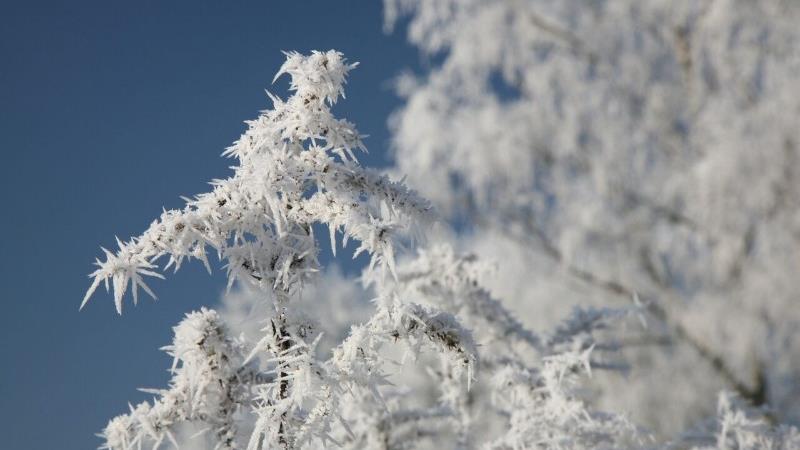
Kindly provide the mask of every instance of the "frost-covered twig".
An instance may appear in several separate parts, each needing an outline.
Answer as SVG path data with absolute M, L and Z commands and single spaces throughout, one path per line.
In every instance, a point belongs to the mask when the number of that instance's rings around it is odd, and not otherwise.
M 372 266 L 393 267 L 393 243 L 398 232 L 413 231 L 418 221 L 430 220 L 432 216 L 429 204 L 403 185 L 359 167 L 353 151 L 364 148 L 360 135 L 353 125 L 332 115 L 330 107 L 342 93 L 346 75 L 356 65 L 347 63 L 339 52 L 330 51 L 306 56 L 291 52 L 278 74 L 288 73 L 292 78 L 291 87 L 296 93 L 285 102 L 272 95 L 274 109 L 265 111 L 258 119 L 248 122 L 249 130 L 224 153 L 240 160 L 233 177 L 214 181 L 213 191 L 188 200 L 184 210 L 167 210 L 140 236 L 126 242 L 118 241 L 119 250 L 115 253 L 105 250 L 106 259 L 97 261 L 98 269 L 92 274 L 93 282 L 84 299 L 83 306 L 101 283 L 112 281 L 117 311 L 121 313 L 123 296 L 130 283 L 135 302 L 139 287 L 153 295 L 142 276 L 162 277 L 156 270 L 155 261 L 166 254 L 170 258 L 167 266 L 179 267 L 185 258 L 198 258 L 211 270 L 206 253 L 209 246 L 227 263 L 230 284 L 238 279 L 264 289 L 289 292 L 301 285 L 308 274 L 317 270 L 317 248 L 311 232 L 311 224 L 326 223 L 331 231 L 331 241 L 335 248 L 334 233 L 341 228 L 345 242 L 352 237 L 361 243 L 356 253 L 366 251 L 372 255 Z
M 186 423 L 202 423 L 215 438 L 216 449 L 235 449 L 237 428 L 233 415 L 240 409 L 249 405 L 250 395 L 250 384 L 259 380 L 250 376 L 254 371 L 243 364 L 243 344 L 230 338 L 216 311 L 204 309 L 191 313 L 175 328 L 175 337 L 172 345 L 164 348 L 174 359 L 172 370 L 173 376 L 168 389 L 143 390 L 158 395 L 152 403 L 144 402 L 132 407 L 129 414 L 117 416 L 109 422 L 102 435 L 105 440 L 104 448 L 111 450 L 139 449 L 144 445 L 157 449 L 166 439 L 177 447 L 174 433 L 177 427 Z

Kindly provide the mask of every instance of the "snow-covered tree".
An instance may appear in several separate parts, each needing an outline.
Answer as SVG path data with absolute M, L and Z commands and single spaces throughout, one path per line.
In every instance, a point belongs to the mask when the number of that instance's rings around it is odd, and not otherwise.
M 483 279 L 497 297 L 504 299 L 523 324 L 541 326 L 574 305 L 629 305 L 636 297 L 648 308 L 648 330 L 630 328 L 619 338 L 630 344 L 624 353 L 632 367 L 629 378 L 596 376 L 597 402 L 607 408 L 630 412 L 637 421 L 669 434 L 714 413 L 714 399 L 721 388 L 732 391 L 751 404 L 768 408 L 770 420 L 800 423 L 800 311 L 797 307 L 800 278 L 800 33 L 800 3 L 780 0 L 556 0 L 385 0 L 387 25 L 407 23 L 409 40 L 431 59 L 425 74 L 401 76 L 396 86 L 407 102 L 392 118 L 397 169 L 451 220 L 461 245 L 498 262 L 497 276 Z
M 237 283 L 264 306 L 261 335 L 256 339 L 236 338 L 217 311 L 205 309 L 191 313 L 175 329 L 174 344 L 165 348 L 174 358 L 169 388 L 149 391 L 157 396 L 110 421 L 103 433 L 104 447 L 112 450 L 175 445 L 184 440 L 196 449 L 208 442 L 216 448 L 300 448 L 334 445 L 349 448 L 411 448 L 433 443 L 456 443 L 459 448 L 474 446 L 475 426 L 487 427 L 497 415 L 502 431 L 486 443 L 494 447 L 517 446 L 545 438 L 559 443 L 614 439 L 630 431 L 623 419 L 589 412 L 570 389 L 580 370 L 588 370 L 593 346 L 592 331 L 617 314 L 600 311 L 581 312 L 545 340 L 526 329 L 475 280 L 475 260 L 459 258 L 443 246 L 395 268 L 394 253 L 396 241 L 414 234 L 415 227 L 434 218 L 430 205 L 403 185 L 359 166 L 352 151 L 364 147 L 353 124 L 333 118 L 330 108 L 342 93 L 346 75 L 353 67 L 336 51 L 301 56 L 292 52 L 278 74 L 289 73 L 294 93 L 286 102 L 272 96 L 274 107 L 249 124 L 249 130 L 225 153 L 238 159 L 232 178 L 215 181 L 213 191 L 188 200 L 185 209 L 165 211 L 141 236 L 119 243 L 117 252 L 105 250 L 83 305 L 101 283 L 112 288 L 118 313 L 129 285 L 135 303 L 139 288 L 154 296 L 143 277 L 163 277 L 155 263 L 167 256 L 166 268 L 179 268 L 185 259 L 198 259 L 211 268 L 207 252 L 212 249 L 226 265 L 229 284 Z M 368 252 L 372 260 L 364 275 L 377 295 L 371 316 L 350 328 L 348 335 L 326 352 L 319 351 L 321 321 L 329 318 L 312 316 L 320 310 L 301 298 L 318 271 L 318 245 L 311 226 L 319 222 L 330 228 L 330 245 L 335 249 L 337 232 L 360 243 L 355 253 Z M 411 369 L 429 380 L 426 387 L 415 386 L 397 371 L 397 355 L 410 362 Z M 483 355 L 457 315 L 476 327 L 490 352 Z M 185 437 L 187 427 L 205 432 L 205 441 Z M 324 303 L 332 295 L 317 289 L 313 302 Z M 478 359 L 485 361 L 486 376 L 476 377 Z M 535 356 L 529 360 L 519 358 L 518 350 Z
M 147 391 L 156 397 L 111 420 L 101 434 L 108 450 L 173 447 L 258 450 L 281 448 L 455 448 L 524 449 L 652 448 L 651 433 L 637 425 L 637 417 L 599 410 L 585 395 L 591 374 L 626 370 L 623 349 L 629 345 L 618 332 L 628 328 L 640 330 L 645 306 L 637 302 L 612 307 L 586 306 L 574 308 L 564 319 L 546 320 L 538 333 L 482 283 L 491 266 L 472 254 L 460 255 L 446 244 L 420 248 L 395 262 L 397 249 L 415 245 L 422 229 L 438 219 L 430 204 L 403 183 L 358 165 L 355 152 L 364 148 L 354 124 L 334 117 L 330 109 L 343 94 L 347 73 L 355 67 L 338 52 L 289 53 L 278 75 L 290 74 L 292 95 L 286 101 L 270 94 L 274 107 L 262 113 L 224 154 L 237 160 L 232 177 L 214 181 L 212 191 L 187 200 L 184 209 L 165 211 L 142 235 L 117 243 L 119 248 L 98 261 L 82 308 L 101 284 L 112 291 L 118 314 L 129 286 L 134 304 L 140 288 L 155 297 L 144 279 L 197 258 L 211 271 L 210 252 L 226 267 L 229 286 L 237 289 L 220 313 L 206 308 L 190 313 L 175 329 L 174 342 L 165 349 L 174 359 L 168 388 Z M 797 429 L 772 424 L 773 414 L 738 404 L 735 396 L 722 396 L 718 420 L 698 426 L 694 435 L 672 438 L 668 448 L 708 445 L 720 448 L 798 448 Z M 330 247 L 356 240 L 355 256 L 366 251 L 371 259 L 360 280 L 374 300 L 351 315 L 341 311 L 342 295 L 352 295 L 356 285 L 320 267 L 314 225 L 328 226 Z M 243 322 L 239 305 L 250 301 L 259 304 Z M 322 329 L 332 334 L 323 344 Z

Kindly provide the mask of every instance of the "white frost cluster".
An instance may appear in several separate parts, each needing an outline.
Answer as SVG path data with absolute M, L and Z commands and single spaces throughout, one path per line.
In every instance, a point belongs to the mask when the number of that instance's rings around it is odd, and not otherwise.
M 243 365 L 242 344 L 230 339 L 216 312 L 205 309 L 191 313 L 176 327 L 173 345 L 164 348 L 174 359 L 172 370 L 173 376 L 168 389 L 144 391 L 158 395 L 152 403 L 144 402 L 132 408 L 129 414 L 119 416 L 111 420 L 101 435 L 107 441 L 102 448 L 117 450 L 156 448 L 166 440 L 178 447 L 175 435 L 176 428 L 188 422 L 200 422 L 216 439 L 216 449 L 234 449 L 237 426 L 233 417 L 248 398 L 248 386 L 257 373 Z
M 309 274 L 317 270 L 317 249 L 311 228 L 312 224 L 321 223 L 329 226 L 332 247 L 336 248 L 335 233 L 342 230 L 344 246 L 351 238 L 360 242 L 355 255 L 365 251 L 372 256 L 372 265 L 391 267 L 394 261 L 393 242 L 399 232 L 413 232 L 418 220 L 424 221 L 432 217 L 428 203 L 401 184 L 359 166 L 353 152 L 363 148 L 360 135 L 353 125 L 332 115 L 330 107 L 342 92 L 346 73 L 356 65 L 346 63 L 340 53 L 330 51 L 305 57 L 291 52 L 278 74 L 288 73 L 292 76 L 291 88 L 296 93 L 285 102 L 272 95 L 274 109 L 265 111 L 258 119 L 248 122 L 249 130 L 224 153 L 240 160 L 233 177 L 213 182 L 214 190 L 187 201 L 185 209 L 165 211 L 142 235 L 127 242 L 118 241 L 119 249 L 115 254 L 106 250 L 106 260 L 96 262 L 99 267 L 92 275 L 95 279 L 84 300 L 84 305 L 100 283 L 112 281 L 117 312 L 121 313 L 123 296 L 130 283 L 136 301 L 138 286 L 152 294 L 141 275 L 160 276 L 153 263 L 162 256 L 169 256 L 167 267 L 179 268 L 185 258 L 198 258 L 210 269 L 207 252 L 210 246 L 227 265 L 230 285 L 236 280 L 282 295 L 291 295 Z
M 450 312 L 473 330 L 480 367 L 469 399 L 461 399 L 463 435 L 457 442 L 468 442 L 470 446 L 497 449 L 533 448 L 540 446 L 551 448 L 637 447 L 643 436 L 624 416 L 596 411 L 585 401 L 578 388 L 592 367 L 614 369 L 619 366 L 602 361 L 603 354 L 617 349 L 603 338 L 603 329 L 636 313 L 635 309 L 576 310 L 552 330 L 539 333 L 534 332 L 518 321 L 512 313 L 478 281 L 489 268 L 473 255 L 459 256 L 449 246 L 439 245 L 420 252 L 417 258 L 399 266 L 397 281 L 390 281 L 383 289 Z

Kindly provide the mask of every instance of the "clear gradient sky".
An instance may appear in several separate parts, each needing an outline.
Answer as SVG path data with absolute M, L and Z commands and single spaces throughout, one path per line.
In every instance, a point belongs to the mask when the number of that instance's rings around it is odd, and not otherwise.
M 170 342 L 173 327 L 186 311 L 217 303 L 224 286 L 224 273 L 219 269 L 210 277 L 199 264 L 190 264 L 177 274 L 151 284 L 161 299 L 156 303 L 145 297 L 135 309 L 127 298 L 123 317 L 115 314 L 110 294 L 99 292 L 82 312 L 77 311 L 100 246 L 113 247 L 115 234 L 125 239 L 142 231 L 165 208 L 181 207 L 179 196 L 204 192 L 210 179 L 228 176 L 230 162 L 218 155 L 244 131 L 243 122 L 270 105 L 263 88 L 286 97 L 286 78 L 270 87 L 271 79 L 283 61 L 282 50 L 338 49 L 361 66 L 351 74 L 346 97 L 334 110 L 358 125 L 372 154 L 361 161 L 378 166 L 388 163 L 386 117 L 400 102 L 386 85 L 394 75 L 419 63 L 416 51 L 406 44 L 404 33 L 383 34 L 381 4 L 377 1 L 135 1 L 20 1 L 0 0 L 0 150 L 5 161 L 0 165 L 2 188 L 0 283 L 3 306 L 0 327 L 0 449 L 86 450 L 98 447 L 100 440 L 94 436 L 112 416 L 126 411 L 128 401 L 138 402 L 148 397 L 135 388 L 165 386 L 170 359 L 157 349 Z

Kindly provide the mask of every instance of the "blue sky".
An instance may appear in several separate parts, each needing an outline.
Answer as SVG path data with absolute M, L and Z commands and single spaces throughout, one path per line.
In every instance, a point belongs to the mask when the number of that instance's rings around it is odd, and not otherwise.
M 384 35 L 380 1 L 289 1 L 213 2 L 166 1 L 0 2 L 0 133 L 2 198 L 0 284 L 4 308 L 0 320 L 0 429 L 4 449 L 91 449 L 101 442 L 94 436 L 111 416 L 124 412 L 128 401 L 138 402 L 147 397 L 135 388 L 164 386 L 169 358 L 157 349 L 170 341 L 173 327 L 187 311 L 216 303 L 224 286 L 224 273 L 219 270 L 209 277 L 200 265 L 190 265 L 168 279 L 151 283 L 160 299 L 157 304 L 147 299 L 134 308 L 127 298 L 123 317 L 115 314 L 110 295 L 100 292 L 81 313 L 77 310 L 100 246 L 112 247 L 115 234 L 123 238 L 142 232 L 163 207 L 181 207 L 179 196 L 206 191 L 209 179 L 228 176 L 230 162 L 218 156 L 244 129 L 243 122 L 269 106 L 263 88 L 285 97 L 287 81 L 269 85 L 283 58 L 281 50 L 337 49 L 361 64 L 350 77 L 346 98 L 334 110 L 358 124 L 372 153 L 361 161 L 374 166 L 388 164 L 386 117 L 400 102 L 386 85 L 400 70 L 418 65 L 418 57 L 401 32 Z

